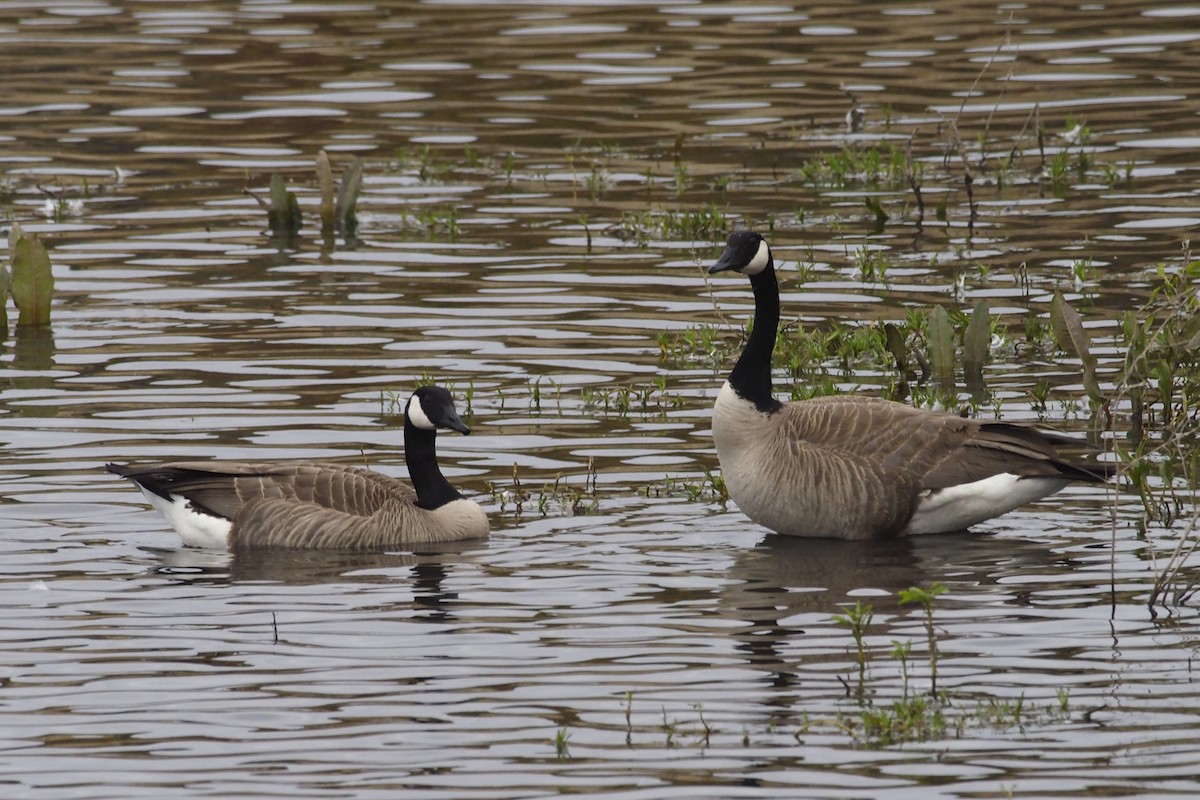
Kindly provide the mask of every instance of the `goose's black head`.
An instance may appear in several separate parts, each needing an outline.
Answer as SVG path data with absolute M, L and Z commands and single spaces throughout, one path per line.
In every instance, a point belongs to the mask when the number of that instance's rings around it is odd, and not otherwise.
M 462 421 L 457 412 L 451 395 L 447 390 L 439 386 L 425 386 L 416 390 L 407 403 L 405 409 L 405 417 L 408 423 L 421 430 L 432 431 L 440 428 L 458 431 L 465 435 L 470 433 L 469 427 Z
M 724 253 L 707 271 L 712 274 L 728 270 L 735 270 L 747 276 L 757 275 L 773 263 L 770 249 L 763 237 L 755 231 L 739 231 L 730 235 Z

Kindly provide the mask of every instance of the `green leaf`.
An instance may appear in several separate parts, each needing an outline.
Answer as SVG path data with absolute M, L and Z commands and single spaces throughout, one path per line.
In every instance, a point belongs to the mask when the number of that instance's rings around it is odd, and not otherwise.
M 928 587 L 914 586 L 898 591 L 899 605 L 915 603 L 919 604 L 928 609 L 935 598 L 947 592 L 947 588 L 939 582 L 935 582 Z
M 10 274 L 6 265 L 0 263 L 0 343 L 7 338 L 8 328 L 7 299 L 11 289 L 11 279 Z
M 964 333 L 963 346 L 963 357 L 964 373 L 978 379 L 982 379 L 982 371 L 989 358 L 991 338 L 990 313 L 987 301 L 981 299 L 974 308 Z
M 362 186 L 362 161 L 356 157 L 351 162 L 343 174 L 337 198 L 335 215 L 338 224 L 343 231 L 352 232 L 356 227 L 357 223 L 356 210 L 357 202 Z
M 1103 400 L 1096 374 L 1096 360 L 1090 349 L 1090 339 L 1083 325 L 1082 318 L 1065 300 L 1060 293 L 1056 292 L 1051 303 L 1050 314 L 1051 327 L 1061 349 L 1079 358 L 1082 368 L 1083 385 L 1089 397 L 1097 403 Z
M 16 241 L 12 251 L 12 294 L 19 311 L 18 325 L 49 325 L 54 282 L 49 256 L 43 245 L 33 236 L 23 236 Z
M 878 232 L 882 231 L 889 218 L 882 206 L 878 197 L 869 195 L 865 197 L 865 205 L 874 217 L 874 230 Z
M 1200 314 L 1193 314 L 1184 321 L 1179 331 L 1177 341 L 1184 351 L 1195 351 L 1200 344 Z
M 319 213 L 323 231 L 332 231 L 335 223 L 335 195 L 334 182 L 331 164 L 326 152 L 321 149 L 316 160 L 316 169 L 320 194 L 320 200 Z
M 896 360 L 897 370 L 903 374 L 908 363 L 908 351 L 904 335 L 894 323 L 884 323 L 885 340 L 887 348 Z
M 930 313 L 927 331 L 927 348 L 934 378 L 945 385 L 952 386 L 954 382 L 955 352 L 955 343 L 953 326 L 945 309 L 936 305 Z
M 271 231 L 276 235 L 288 235 L 293 236 L 298 233 L 302 223 L 302 217 L 297 200 L 293 192 L 288 190 L 281 176 L 273 174 L 271 178 L 270 189 L 270 206 L 268 210 L 268 220 Z

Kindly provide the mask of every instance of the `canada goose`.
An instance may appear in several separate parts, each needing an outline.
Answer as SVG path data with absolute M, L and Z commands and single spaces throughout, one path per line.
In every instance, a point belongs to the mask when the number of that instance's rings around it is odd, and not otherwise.
M 488 520 L 480 505 L 463 498 L 441 473 L 435 455 L 436 429 L 441 428 L 470 433 L 457 413 L 450 393 L 442 387 L 428 386 L 417 389 L 406 404 L 404 432 L 405 458 L 415 492 L 402 482 L 370 470 L 319 462 L 246 463 L 242 462 L 176 462 L 146 466 L 106 465 L 109 471 L 130 479 L 179 532 L 185 545 L 196 547 L 227 547 L 234 550 L 266 547 L 356 550 L 379 549 L 393 546 L 487 537 Z
M 877 398 L 833 396 L 783 404 L 772 395 L 771 359 L 780 318 L 780 296 L 771 250 L 762 236 L 750 230 L 732 233 L 724 252 L 708 273 L 736 270 L 750 278 L 755 300 L 753 328 L 743 350 L 716 400 L 711 427 L 728 493 L 746 515 L 763 526 L 787 535 L 855 539 L 959 531 L 1057 491 L 1072 481 L 1103 483 L 1110 472 L 1103 465 L 1085 466 L 1063 462 L 1054 446 L 1074 440 L 1019 424 L 968 419 Z

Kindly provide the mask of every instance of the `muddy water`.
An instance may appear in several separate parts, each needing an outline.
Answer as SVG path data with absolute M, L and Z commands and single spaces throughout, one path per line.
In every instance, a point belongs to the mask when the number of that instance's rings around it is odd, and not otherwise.
M 610 797 L 904 797 L 1191 796 L 1200 790 L 1200 699 L 1194 685 L 1195 614 L 1186 606 L 1152 618 L 1144 603 L 1169 538 L 1138 533 L 1138 503 L 1087 490 L 1076 489 L 963 535 L 867 546 L 779 540 L 703 492 L 703 469 L 715 467 L 707 415 L 736 333 L 711 358 L 670 338 L 702 324 L 738 320 L 750 306 L 740 278 L 706 282 L 698 266 L 717 255 L 710 235 L 672 230 L 664 219 L 715 207 L 733 223 L 775 228 L 789 318 L 817 328 L 833 320 L 897 320 L 934 302 L 965 309 L 984 297 L 1014 332 L 1060 288 L 1080 306 L 1102 347 L 1118 314 L 1148 294 L 1159 262 L 1174 270 L 1199 217 L 1194 187 L 1200 11 L 1167 3 L 831 5 L 80 2 L 0 6 L 2 209 L 52 247 L 58 289 L 51 332 L 14 331 L 0 355 L 3 570 L 0 574 L 0 781 L 4 797 L 324 797 L 519 798 L 581 793 Z M 404 474 L 390 396 L 432 376 L 471 402 L 472 435 L 439 440 L 445 471 L 492 513 L 493 538 L 437 552 L 237 558 L 185 551 L 134 491 L 101 472 L 103 462 L 185 457 L 338 459 Z M 931 740 L 882 748 L 862 738 L 853 638 L 830 618 L 856 599 L 874 604 L 863 696 L 882 709 L 906 690 L 893 642 L 911 642 L 910 691 L 930 688 L 923 619 L 894 593 L 937 581 L 950 591 L 935 602 L 939 685 L 953 700 L 949 730 Z M 980 412 L 1083 429 L 1079 370 L 1052 346 L 999 347 Z M 923 218 L 906 183 L 805 179 L 813 158 L 907 139 L 924 167 Z M 324 147 L 339 170 L 361 156 L 366 179 L 356 236 L 326 240 L 318 230 L 313 158 Z M 258 202 L 275 172 L 297 192 L 308 224 L 294 241 L 271 240 Z M 886 369 L 866 363 L 836 379 L 845 390 L 887 391 Z M 863 247 L 887 254 L 887 276 L 863 274 Z M 890 220 L 877 228 L 864 196 L 876 197 Z M 1033 401 L 1039 380 L 1054 389 L 1044 410 Z M 516 510 L 514 468 L 529 498 Z

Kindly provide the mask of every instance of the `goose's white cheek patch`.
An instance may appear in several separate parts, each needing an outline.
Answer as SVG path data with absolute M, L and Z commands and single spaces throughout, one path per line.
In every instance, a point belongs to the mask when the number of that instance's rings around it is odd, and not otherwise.
M 761 272 L 767 265 L 771 257 L 770 249 L 765 240 L 760 240 L 758 249 L 755 255 L 745 267 L 741 271 L 747 275 L 755 275 Z
M 432 431 L 437 428 L 429 419 L 421 407 L 419 398 L 415 395 L 410 398 L 407 407 L 407 415 L 409 420 L 415 428 Z

